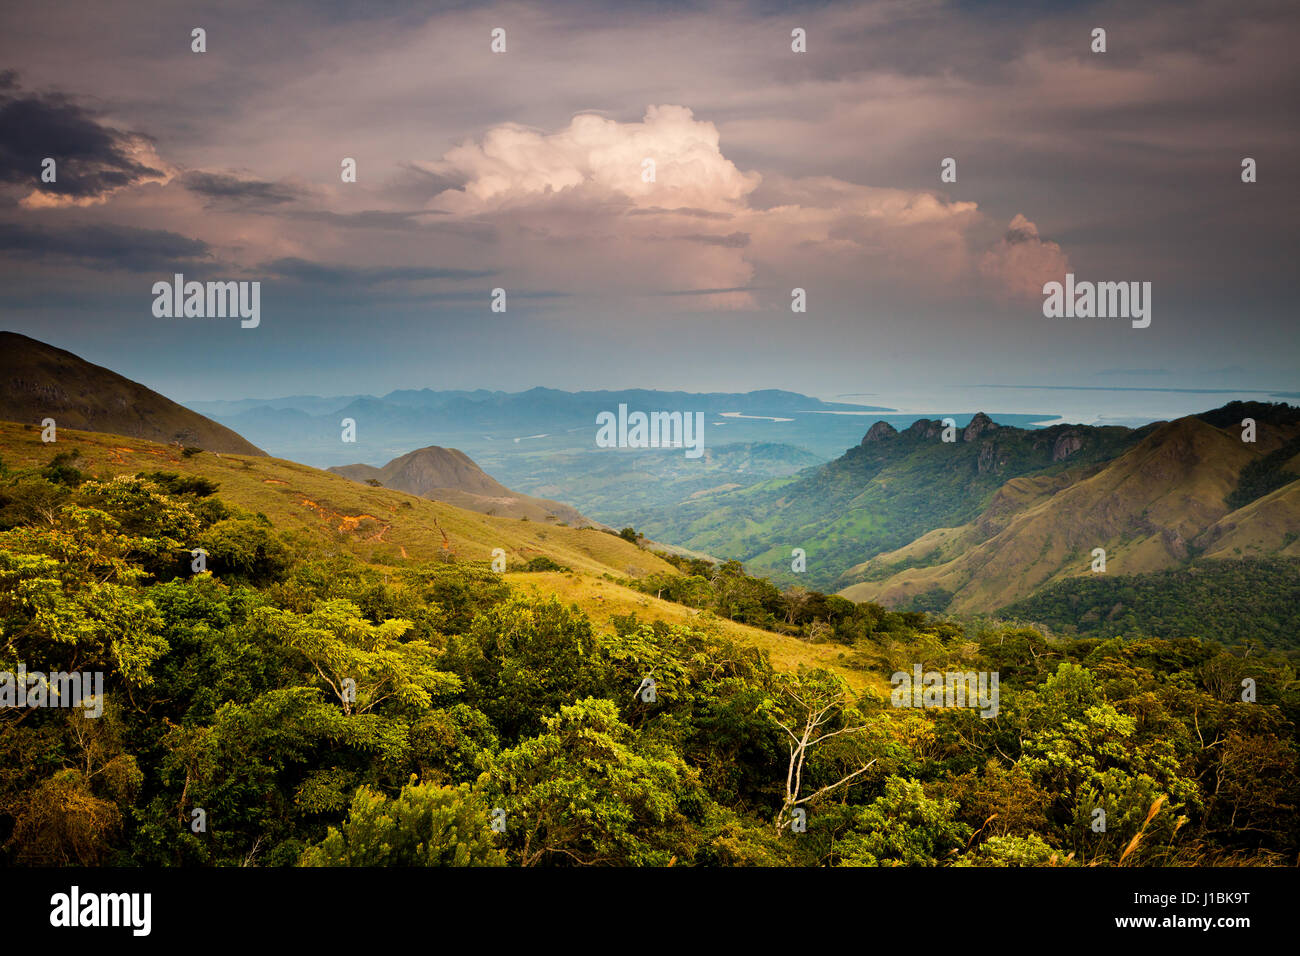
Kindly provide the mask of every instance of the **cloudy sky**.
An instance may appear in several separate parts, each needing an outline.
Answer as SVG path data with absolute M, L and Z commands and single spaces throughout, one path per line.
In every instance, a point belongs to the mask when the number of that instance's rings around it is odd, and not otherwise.
M 1006 3 L 986 2 L 520 4 L 47 2 L 0 10 L 0 325 L 68 349 L 182 400 L 387 391 L 404 387 L 794 389 L 827 398 L 983 384 L 1294 389 L 1300 384 L 1296 218 L 1299 211 L 1300 4 L 1281 2 Z M 179 271 L 188 279 L 261 281 L 261 326 L 243 330 L 236 319 L 155 319 L 151 286 Z M 1153 322 L 1044 318 L 1042 285 L 1069 272 L 1082 280 L 1151 282 Z M 1242 158 L 1257 160 L 1258 182 L 1241 182 Z M 806 289 L 807 313 L 790 311 L 792 288 Z M 490 311 L 494 287 L 507 290 L 507 312 Z M 41 183 L 43 158 L 56 159 L 57 182 Z M 940 181 L 941 161 L 955 158 L 957 182 Z M 343 158 L 356 159 L 357 182 L 341 181 Z M 1094 27 L 1106 29 L 1106 53 L 1092 53 Z M 193 28 L 206 30 L 206 53 L 191 51 Z M 805 30 L 807 52 L 791 51 L 793 29 Z M 493 29 L 505 30 L 505 53 L 491 50 Z

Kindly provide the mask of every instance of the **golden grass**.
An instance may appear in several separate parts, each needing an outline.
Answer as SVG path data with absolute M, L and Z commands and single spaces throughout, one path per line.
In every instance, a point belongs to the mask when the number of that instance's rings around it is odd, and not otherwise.
M 576 604 L 598 625 L 606 625 L 612 616 L 634 613 L 643 621 L 661 620 L 671 624 L 700 624 L 701 616 L 697 610 L 657 598 L 608 580 L 560 572 L 540 573 L 507 573 L 505 579 L 524 593 L 554 594 L 566 604 Z M 754 645 L 765 651 L 774 667 L 784 671 L 796 671 L 800 666 L 825 668 L 841 674 L 854 690 L 860 692 L 869 687 L 888 693 L 889 684 L 882 676 L 846 666 L 844 647 L 834 644 L 811 644 L 793 637 L 767 631 L 744 624 L 715 617 L 712 621 L 720 633 L 738 642 Z
M 10 467 L 41 466 L 59 452 L 75 452 L 82 460 L 79 467 L 98 476 L 158 470 L 205 477 L 220 484 L 219 497 L 252 513 L 263 512 L 280 530 L 303 534 L 367 560 L 438 560 L 446 542 L 457 561 L 490 562 L 494 548 L 503 548 L 511 565 L 542 555 L 581 572 L 624 576 L 673 571 L 671 565 L 618 537 L 600 531 L 494 517 L 396 491 L 368 486 L 295 462 L 267 457 L 202 453 L 186 459 L 179 448 L 120 436 L 60 429 L 58 443 L 42 444 L 38 428 L 0 421 L 0 453 Z
M 937 530 L 890 555 L 879 556 L 856 569 L 863 570 L 908 556 L 918 557 L 942 544 L 941 563 L 904 570 L 882 580 L 851 585 L 838 592 L 852 601 L 877 601 L 891 607 L 936 587 L 954 593 L 949 609 L 953 613 L 988 613 L 1055 582 L 1091 574 L 1092 548 L 1105 548 L 1108 574 L 1139 574 L 1177 566 L 1188 557 L 1185 547 L 1170 541 L 1192 542 L 1222 521 L 1222 536 L 1204 556 L 1219 557 L 1285 552 L 1287 532 L 1300 526 L 1295 514 L 1300 493 L 1278 492 L 1229 516 L 1225 500 L 1243 466 L 1259 454 L 1229 430 L 1221 430 L 1192 417 L 1165 425 L 1113 461 L 1049 495 L 1055 484 L 1012 479 L 997 492 L 1005 511 L 992 521 L 990 510 L 962 528 Z M 997 532 L 987 538 L 978 533 L 984 524 Z
M 60 429 L 58 443 L 42 444 L 39 427 L 0 421 L 0 455 L 9 468 L 40 467 L 62 452 L 74 452 L 80 457 L 79 468 L 100 477 L 143 471 L 163 471 L 206 478 L 219 484 L 218 496 L 227 503 L 268 517 L 278 530 L 300 535 L 316 545 L 353 554 L 362 560 L 388 563 L 439 560 L 446 542 L 457 562 L 488 564 L 494 548 L 505 549 L 508 569 L 544 555 L 575 573 L 506 573 L 507 580 L 525 593 L 554 594 L 586 611 L 598 626 L 606 626 L 611 615 L 635 612 L 643 619 L 685 624 L 698 623 L 696 610 L 648 596 L 603 577 L 633 578 L 656 572 L 677 573 L 673 566 L 624 539 L 605 532 L 490 516 L 385 488 L 377 488 L 295 462 L 268 457 L 202 453 L 186 459 L 178 447 L 107 434 Z M 766 651 L 774 667 L 792 672 L 801 665 L 836 670 L 856 689 L 888 687 L 881 677 L 845 666 L 843 650 L 837 645 L 814 644 L 726 620 L 716 622 L 722 633 Z

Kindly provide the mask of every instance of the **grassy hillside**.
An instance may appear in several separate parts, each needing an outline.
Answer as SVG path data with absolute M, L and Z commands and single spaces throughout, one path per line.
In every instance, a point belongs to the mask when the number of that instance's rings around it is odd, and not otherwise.
M 581 529 L 485 515 L 393 490 L 360 484 L 329 472 L 274 458 L 203 453 L 187 456 L 173 446 L 97 433 L 60 430 L 58 443 L 42 444 L 38 428 L 0 421 L 0 458 L 10 468 L 44 467 L 58 454 L 74 454 L 80 470 L 102 476 L 160 471 L 208 479 L 219 484 L 219 498 L 252 513 L 262 513 L 291 540 L 312 551 L 343 552 L 382 566 L 443 560 L 445 551 L 456 562 L 490 566 L 493 548 L 502 548 L 507 554 L 507 579 L 578 604 L 602 624 L 613 614 L 637 613 L 645 621 L 687 622 L 697 615 L 687 607 L 643 596 L 609 579 L 637 578 L 651 573 L 676 574 L 676 569 L 652 553 L 615 535 L 590 528 Z M 840 651 L 718 618 L 712 623 L 723 636 L 767 650 L 777 667 L 825 666 L 840 670 L 854 687 L 864 687 L 867 679 L 860 670 L 843 665 Z M 529 562 L 544 557 L 573 573 L 515 573 Z
M 121 473 L 161 470 L 208 478 L 219 483 L 221 497 L 249 511 L 264 513 L 278 529 L 304 536 L 307 541 L 344 550 L 366 560 L 438 560 L 446 547 L 458 561 L 490 562 L 493 548 L 505 549 L 509 567 L 542 555 L 585 573 L 623 575 L 670 569 L 656 557 L 617 537 L 596 530 L 568 528 L 483 515 L 397 491 L 365 485 L 311 467 L 275 458 L 203 453 L 186 458 L 179 448 L 133 439 L 87 432 L 62 431 L 57 444 L 42 444 L 39 429 L 0 422 L 0 455 L 12 468 L 43 464 L 59 452 L 75 452 L 85 463 L 83 471 Z
M 854 690 L 874 689 L 883 694 L 888 693 L 889 685 L 883 675 L 851 666 L 844 646 L 830 643 L 814 644 L 789 635 L 776 633 L 702 613 L 689 607 L 640 592 L 617 582 L 584 575 L 551 572 L 506 574 L 506 580 L 525 591 L 541 595 L 556 594 L 563 602 L 577 604 L 596 624 L 608 624 L 614 617 L 634 614 L 640 619 L 703 627 L 715 627 L 733 639 L 764 650 L 775 669 L 794 672 L 801 667 L 820 667 L 839 672 Z
M 1024 598 L 1054 581 L 1092 574 L 1092 549 L 1105 548 L 1108 574 L 1137 574 L 1173 568 L 1202 553 L 1218 557 L 1287 553 L 1300 526 L 1300 486 L 1283 487 L 1233 512 L 1228 503 L 1248 467 L 1288 441 L 1293 425 L 1272 426 L 1257 444 L 1243 443 L 1236 425 L 1217 427 L 1196 415 L 1159 426 L 1128 452 L 1104 466 L 1059 476 L 1007 483 L 978 519 L 958 528 L 941 529 L 855 569 L 865 580 L 840 592 L 852 600 L 878 600 L 887 605 L 984 613 Z
M 870 557 L 905 546 L 933 529 L 957 526 L 975 519 L 1006 480 L 1023 475 L 1050 475 L 1113 458 L 1145 433 L 1118 427 L 1059 426 L 1033 431 L 997 425 L 980 414 L 951 443 L 943 442 L 941 422 L 920 420 L 901 433 L 879 422 L 861 443 L 828 464 L 745 488 L 703 494 L 637 526 L 651 536 L 745 562 L 748 567 L 781 583 L 825 587 L 853 582 L 844 574 Z M 807 553 L 806 573 L 791 572 L 791 550 L 798 547 Z
M 1197 538 L 1195 544 L 1208 558 L 1233 558 L 1268 555 L 1300 557 L 1300 478 L 1226 515 Z

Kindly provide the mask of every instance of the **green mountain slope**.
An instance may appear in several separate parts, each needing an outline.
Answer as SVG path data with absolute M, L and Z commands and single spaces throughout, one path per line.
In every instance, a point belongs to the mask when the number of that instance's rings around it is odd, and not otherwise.
M 11 470 L 46 467 L 59 455 L 68 455 L 72 466 L 95 476 L 164 472 L 213 482 L 221 500 L 252 514 L 262 513 L 299 556 L 346 553 L 379 568 L 419 567 L 433 560 L 487 569 L 496 547 L 506 552 L 506 581 L 543 597 L 553 595 L 575 604 L 602 626 L 617 616 L 637 615 L 643 620 L 679 624 L 698 621 L 697 612 L 616 582 L 656 573 L 677 574 L 676 568 L 649 551 L 605 531 L 492 516 L 394 490 L 366 485 L 306 465 L 265 456 L 184 455 L 178 447 L 111 435 L 60 429 L 58 443 L 42 443 L 38 427 L 0 421 L 0 461 Z M 764 650 L 779 669 L 795 671 L 802 667 L 827 667 L 839 671 L 854 687 L 866 686 L 864 671 L 844 666 L 842 650 L 718 618 L 710 625 L 728 639 Z M 569 570 L 540 573 L 524 571 L 538 557 Z
M 45 465 L 57 454 L 71 455 L 74 466 L 90 474 L 109 475 L 159 471 L 208 479 L 218 485 L 221 498 L 249 512 L 265 514 L 276 527 L 298 538 L 305 547 L 349 552 L 364 560 L 382 562 L 452 559 L 487 564 L 494 548 L 504 549 L 511 570 L 540 555 L 584 573 L 628 575 L 631 569 L 671 571 L 671 566 L 619 537 L 592 529 L 578 529 L 491 516 L 390 489 L 371 486 L 301 464 L 265 456 L 185 455 L 178 448 L 141 440 L 61 429 L 58 443 L 43 444 L 38 429 L 0 421 L 0 457 L 11 469 Z
M 741 489 L 701 495 L 637 526 L 653 537 L 744 561 L 753 572 L 769 575 L 778 582 L 823 587 L 855 581 L 844 574 L 870 557 L 905 546 L 933 529 L 956 526 L 974 520 L 1007 479 L 1028 475 L 1048 476 L 1109 460 L 1140 439 L 1147 429 L 1063 425 L 1034 431 L 999 425 L 980 413 L 949 442 L 942 441 L 944 427 L 940 421 L 919 420 L 901 433 L 882 421 L 873 426 L 859 445 L 831 463 Z M 791 551 L 802 547 L 807 555 L 807 573 L 791 573 Z
M 1200 555 L 1223 558 L 1293 554 L 1300 526 L 1300 483 L 1294 482 L 1234 510 L 1229 503 L 1251 465 L 1287 444 L 1300 429 L 1300 424 L 1286 411 L 1263 424 L 1257 443 L 1242 442 L 1238 424 L 1217 427 L 1198 415 L 1162 424 L 1113 462 L 1050 479 L 1045 477 L 1011 482 L 997 493 L 981 516 L 963 526 L 935 531 L 894 552 L 880 555 L 853 570 L 864 579 L 840 592 L 852 600 L 877 600 L 887 605 L 984 613 L 1024 599 L 1042 587 L 1067 578 L 1093 575 L 1093 550 L 1104 548 L 1107 574 L 1139 574 L 1177 567 Z
M 1300 647 L 1300 558 L 1267 558 L 1240 560 L 1200 560 L 1180 568 L 1135 575 L 1092 575 L 1064 580 L 999 610 L 999 615 L 1048 626 L 1057 632 L 1084 637 L 1134 637 L 1141 634 L 1170 639 L 1204 635 L 1226 644 L 1253 644 L 1286 649 Z

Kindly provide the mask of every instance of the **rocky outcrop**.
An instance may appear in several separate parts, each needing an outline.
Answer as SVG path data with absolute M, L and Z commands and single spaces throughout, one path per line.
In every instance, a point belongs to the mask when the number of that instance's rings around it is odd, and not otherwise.
M 981 445 L 977 461 L 977 469 L 980 474 L 1000 473 L 1007 462 L 1007 454 L 1005 450 L 1000 450 L 995 442 L 989 441 Z
M 917 419 L 904 433 L 910 436 L 929 439 L 939 435 L 944 427 L 942 421 L 938 420 Z
M 1083 437 L 1076 432 L 1067 432 L 1060 435 L 1054 443 L 1052 453 L 1052 462 L 1058 462 L 1064 460 L 1083 447 Z
M 890 424 L 882 420 L 873 424 L 862 440 L 861 444 L 865 444 L 879 441 L 896 436 L 898 433 Z
M 962 433 L 963 441 L 970 442 L 991 431 L 1001 428 L 983 412 L 977 412 Z

